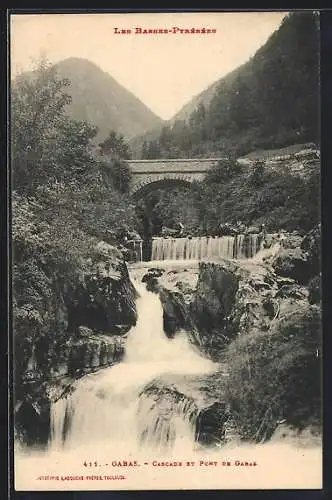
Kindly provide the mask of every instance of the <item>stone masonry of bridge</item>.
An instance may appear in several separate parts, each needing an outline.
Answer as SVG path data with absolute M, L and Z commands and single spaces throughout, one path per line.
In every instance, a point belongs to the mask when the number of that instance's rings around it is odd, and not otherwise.
M 167 183 L 178 184 L 189 184 L 195 181 L 202 181 L 206 173 L 210 168 L 223 158 L 200 158 L 198 159 L 168 159 L 146 160 L 128 160 L 127 163 L 129 164 L 132 174 L 132 179 L 130 187 L 130 194 L 133 196 L 139 196 L 154 186 L 162 185 Z

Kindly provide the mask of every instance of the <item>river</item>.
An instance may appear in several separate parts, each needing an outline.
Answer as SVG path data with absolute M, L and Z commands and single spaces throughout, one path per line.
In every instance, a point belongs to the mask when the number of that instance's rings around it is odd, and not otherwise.
M 212 374 L 221 367 L 206 358 L 190 343 L 185 332 L 179 332 L 173 340 L 166 337 L 163 330 L 163 309 L 158 295 L 148 291 L 140 281 L 144 268 L 154 263 L 132 266 L 131 278 L 139 294 L 137 301 L 138 322 L 127 335 L 124 359 L 119 364 L 87 375 L 75 383 L 75 390 L 65 398 L 59 400 L 53 405 L 51 413 L 51 432 L 49 446 L 46 451 L 16 449 L 15 457 L 15 483 L 17 489 L 40 490 L 149 489 L 182 488 L 186 489 L 205 488 L 227 489 L 274 488 L 321 488 L 321 446 L 309 442 L 305 446 L 294 438 L 286 440 L 279 436 L 267 444 L 255 445 L 240 444 L 238 439 L 212 449 L 205 449 L 195 441 L 198 410 L 188 400 L 180 399 L 166 413 L 162 406 L 142 390 L 148 385 L 170 375 L 185 379 Z M 163 266 L 171 265 L 164 260 Z

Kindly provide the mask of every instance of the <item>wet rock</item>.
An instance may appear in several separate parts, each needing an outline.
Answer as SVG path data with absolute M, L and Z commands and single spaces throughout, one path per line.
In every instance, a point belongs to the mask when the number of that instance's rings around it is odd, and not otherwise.
M 20 409 L 17 418 L 16 432 L 24 437 L 26 442 L 36 444 L 46 439 L 43 425 L 48 426 L 49 416 L 38 425 L 38 414 L 43 415 L 43 410 L 37 411 L 39 400 L 47 413 L 50 387 L 56 395 L 61 389 L 62 381 L 67 378 L 69 387 L 73 381 L 82 375 L 120 361 L 124 354 L 124 342 L 122 337 L 136 322 L 136 291 L 130 280 L 127 268 L 122 255 L 115 247 L 105 242 L 99 242 L 91 252 L 90 256 L 82 265 L 77 274 L 65 280 L 60 280 L 56 283 L 57 295 L 51 310 L 50 318 L 55 320 L 48 328 L 46 323 L 41 324 L 33 307 L 27 307 L 17 312 L 24 318 L 20 323 L 24 328 L 16 343 L 17 364 L 15 383 L 15 401 Z M 35 325 L 32 330 L 29 326 Z M 40 434 L 37 433 L 40 425 Z
M 162 276 L 165 271 L 164 269 L 158 268 L 149 268 L 148 270 L 148 274 L 153 275 L 151 276 L 159 278 L 158 277 Z
M 234 305 L 229 315 L 226 333 L 229 338 L 233 338 L 239 334 L 244 334 L 249 331 L 265 331 L 268 329 L 272 313 L 271 309 L 272 307 L 274 312 L 274 303 L 271 298 L 270 293 L 266 296 L 260 294 L 244 280 L 240 281 L 238 289 L 236 293 Z M 273 303 L 270 305 L 266 305 L 271 302 Z
M 16 433 L 22 444 L 43 447 L 47 445 L 50 434 L 50 402 L 48 398 L 44 397 L 33 398 L 28 396 L 25 400 L 20 402 L 16 407 L 15 416 L 15 425 Z
M 192 287 L 191 284 L 186 283 L 182 281 L 178 281 L 175 285 L 177 289 L 182 293 L 183 299 L 186 304 L 190 304 L 195 292 L 195 288 Z
M 271 297 L 267 297 L 262 300 L 262 305 L 267 314 L 269 318 L 269 319 L 273 319 L 275 316 L 278 309 L 277 308 L 277 304 L 275 300 L 274 301 Z
M 164 331 L 169 338 L 173 338 L 177 332 L 183 329 L 188 330 L 190 329 L 191 323 L 190 317 L 188 313 L 188 310 L 184 301 L 182 293 L 172 292 L 163 287 L 160 286 L 159 295 L 163 309 L 163 321 Z
M 136 322 L 137 317 L 136 308 L 136 291 L 130 280 L 127 268 L 123 259 L 116 258 L 119 254 L 117 249 L 108 244 L 102 242 L 95 247 L 94 259 L 84 267 L 79 281 L 66 287 L 65 300 L 68 312 L 68 331 L 75 332 L 80 325 L 95 330 L 101 331 L 109 335 L 120 335 L 127 332 Z
M 266 277 L 262 278 L 261 276 L 252 276 L 248 281 L 249 285 L 253 287 L 256 291 L 265 290 L 269 290 L 273 287 L 274 283 L 274 282 L 270 280 Z
M 142 277 L 142 282 L 147 284 L 147 289 L 151 291 L 157 291 L 158 278 L 162 276 L 163 275 L 165 271 L 164 269 L 156 268 L 149 268 L 147 273 Z
M 204 446 L 212 447 L 213 446 L 218 445 L 225 440 L 226 434 L 226 429 L 225 425 L 229 417 L 225 404 L 221 402 L 216 402 L 208 407 L 201 410 L 198 415 L 196 422 L 195 440 Z
M 236 293 L 239 285 L 239 279 L 233 271 L 224 266 L 211 263 L 200 263 L 199 274 L 197 288 L 192 302 L 190 305 L 190 315 L 199 332 L 201 337 L 204 336 L 208 342 L 210 336 L 214 333 L 221 333 L 225 328 L 227 324 L 227 318 L 234 306 Z M 219 348 L 223 341 L 223 337 L 219 339 Z
M 275 297 L 288 298 L 305 299 L 307 296 L 306 290 L 298 285 L 293 283 L 294 284 L 286 284 L 281 287 L 280 288 L 276 294 Z
M 157 278 L 148 274 L 144 276 L 143 275 L 142 282 L 146 282 L 146 288 L 147 290 L 152 292 L 157 293 L 159 292 L 160 286 L 159 282 Z
M 90 328 L 80 325 L 82 326 L 79 326 L 77 330 L 78 330 L 78 336 L 81 337 L 86 337 L 88 338 L 92 336 L 93 334 L 93 330 Z
M 182 393 L 175 387 L 171 385 L 166 385 L 156 380 L 149 384 L 141 391 L 140 396 L 137 424 L 141 443 L 152 443 L 160 449 L 167 450 L 172 449 L 176 438 L 177 424 L 179 417 L 186 418 L 187 421 L 194 420 L 198 411 L 198 407 L 192 398 Z
M 292 249 L 281 249 L 274 258 L 272 262 L 272 266 L 275 272 L 281 276 L 293 279 L 302 284 L 307 283 L 311 273 L 311 266 L 308 260 L 307 255 L 302 249 L 298 248 Z
M 276 275 L 275 278 L 277 284 L 279 288 L 283 287 L 285 285 L 293 285 L 295 282 L 296 281 L 292 278 L 281 277 Z
M 47 445 L 50 429 L 50 404 L 72 390 L 74 381 L 86 374 L 121 361 L 124 355 L 124 340 L 120 337 L 109 337 L 105 335 L 93 335 L 88 337 L 71 338 L 64 342 L 59 343 L 54 351 L 54 358 L 49 360 L 51 366 L 48 367 L 47 376 L 39 370 L 31 370 L 27 372 L 26 377 L 22 379 L 20 392 L 16 394 L 15 417 L 15 431 L 23 443 L 27 445 Z
M 301 243 L 303 238 L 299 235 L 294 233 L 286 233 L 288 234 L 283 234 L 281 242 L 282 242 L 282 247 L 286 249 L 293 249 L 300 248 Z
M 260 228 L 256 226 L 251 226 L 247 228 L 245 232 L 248 234 L 256 234 L 260 233 Z

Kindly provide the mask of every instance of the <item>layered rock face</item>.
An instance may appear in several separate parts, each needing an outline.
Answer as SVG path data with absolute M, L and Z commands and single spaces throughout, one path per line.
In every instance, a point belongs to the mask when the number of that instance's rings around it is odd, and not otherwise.
M 149 282 L 149 286 L 159 294 L 164 310 L 164 321 L 165 331 L 173 326 L 172 337 L 181 329 L 187 330 L 191 339 L 203 349 L 205 353 L 213 357 L 218 356 L 233 338 L 249 331 L 267 331 L 279 318 L 297 309 L 304 309 L 308 304 L 308 288 L 294 279 L 278 275 L 270 265 L 249 261 L 240 262 L 232 261 L 206 262 L 200 263 L 196 279 L 196 285 L 186 283 L 186 273 L 192 281 L 193 269 L 185 271 L 179 266 L 174 275 L 182 278 L 177 281 L 171 278 L 174 270 L 162 273 L 162 277 L 144 278 Z
M 93 257 L 86 262 L 78 282 L 65 287 L 65 301 L 68 313 L 68 331 L 76 331 L 79 326 L 86 326 L 94 330 L 103 332 L 108 335 L 125 334 L 136 322 L 136 307 L 135 302 L 136 292 L 129 278 L 128 270 L 120 252 L 110 245 L 101 242 L 95 250 Z
M 59 319 L 55 331 L 40 332 L 31 328 L 32 324 L 27 325 L 29 333 L 19 332 L 23 340 L 16 343 L 19 349 L 16 353 L 15 406 L 15 424 L 25 442 L 38 442 L 46 439 L 42 429 L 49 429 L 49 407 L 52 401 L 61 395 L 64 387 L 70 386 L 72 381 L 87 373 L 113 364 L 121 360 L 124 352 L 124 335 L 136 322 L 136 291 L 130 280 L 127 268 L 121 253 L 112 246 L 101 241 L 92 251 L 91 256 L 83 265 L 76 279 L 59 286 L 57 308 L 55 316 Z M 38 439 L 37 436 L 39 427 L 41 431 Z

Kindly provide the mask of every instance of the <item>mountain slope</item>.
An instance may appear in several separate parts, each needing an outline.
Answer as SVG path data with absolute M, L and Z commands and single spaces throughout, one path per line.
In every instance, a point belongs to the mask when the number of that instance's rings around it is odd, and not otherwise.
M 200 93 L 192 98 L 189 102 L 184 105 L 169 121 L 169 123 L 173 123 L 177 120 L 183 120 L 188 121 L 192 113 L 198 108 L 201 103 L 207 108 L 216 92 L 218 87 L 220 83 L 220 79 L 211 85 Z
M 292 12 L 285 17 L 280 26 L 250 60 L 212 85 L 192 100 L 170 121 L 170 125 L 163 128 L 159 138 L 159 144 L 144 148 L 149 157 L 156 152 L 164 157 L 187 156 L 196 156 L 222 153 L 226 150 L 232 150 L 237 154 L 244 154 L 259 148 L 266 149 L 282 147 L 296 143 L 317 142 L 319 138 L 319 30 L 318 17 L 310 11 Z
M 67 107 L 71 117 L 78 120 L 85 120 L 99 127 L 98 140 L 102 140 L 108 135 L 109 131 L 113 130 L 124 135 L 126 139 L 130 139 L 136 135 L 143 133 L 158 126 L 163 120 L 156 115 L 134 95 L 119 84 L 116 80 L 93 63 L 85 59 L 71 57 L 60 62 L 55 65 L 60 78 L 68 78 L 71 82 L 68 92 L 72 98 L 72 103 Z

